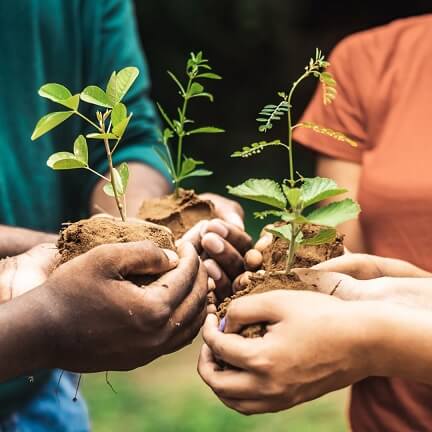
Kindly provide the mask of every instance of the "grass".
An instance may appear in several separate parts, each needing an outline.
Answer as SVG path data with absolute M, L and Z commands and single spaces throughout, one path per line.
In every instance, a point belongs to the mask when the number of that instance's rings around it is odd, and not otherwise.
M 110 373 L 110 380 L 118 394 L 114 394 L 106 384 L 104 374 L 86 375 L 83 380 L 83 392 L 88 402 L 95 432 L 247 432 L 261 432 L 265 431 L 280 432 L 288 430 L 298 432 L 318 431 L 323 432 L 336 432 L 348 430 L 344 419 L 346 392 L 337 392 L 312 402 L 281 413 L 248 417 L 242 416 L 226 408 L 201 381 L 196 372 L 196 362 L 200 341 L 174 355 L 168 356 L 134 372 L 124 373 Z

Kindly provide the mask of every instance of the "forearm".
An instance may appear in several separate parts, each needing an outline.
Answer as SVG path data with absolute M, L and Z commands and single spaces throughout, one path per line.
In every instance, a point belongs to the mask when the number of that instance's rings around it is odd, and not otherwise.
M 363 323 L 371 329 L 371 335 L 368 339 L 367 349 L 368 353 L 368 375 L 406 378 L 412 381 L 419 381 L 432 385 L 432 316 L 431 311 L 415 309 L 397 305 L 381 303 L 377 305 L 374 301 L 361 305 L 364 319 Z
M 58 237 L 54 234 L 45 233 L 22 228 L 12 227 L 0 225 L 0 259 L 9 256 L 14 256 L 25 252 L 35 246 L 42 243 L 55 243 Z
M 52 338 L 50 332 L 56 327 L 51 324 L 50 311 L 44 300 L 45 296 L 42 288 L 38 288 L 9 302 L 0 305 L 0 383 L 19 375 L 30 373 L 35 370 L 51 367 L 50 361 L 52 349 Z
M 144 199 L 162 196 L 170 192 L 170 186 L 166 178 L 160 173 L 148 165 L 142 163 L 134 162 L 129 164 L 129 172 L 130 170 L 129 182 L 126 197 L 126 203 L 127 215 L 130 217 L 135 217 Z M 114 199 L 106 195 L 103 191 L 103 187 L 105 183 L 102 179 L 96 186 L 92 194 L 90 206 L 90 210 L 92 214 L 96 213 L 103 212 L 118 216 L 118 210 Z

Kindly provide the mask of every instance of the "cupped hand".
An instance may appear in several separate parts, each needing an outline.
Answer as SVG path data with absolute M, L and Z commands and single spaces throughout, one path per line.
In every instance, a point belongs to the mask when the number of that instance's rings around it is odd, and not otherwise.
M 246 296 L 233 301 L 227 311 L 225 333 L 219 330 L 217 316 L 209 315 L 205 324 L 203 334 L 205 342 L 199 359 L 198 370 L 202 378 L 212 389 L 225 405 L 244 414 L 251 414 L 280 411 L 349 385 L 367 376 L 370 372 L 371 356 L 367 342 L 367 333 L 372 332 L 356 303 L 344 302 L 333 297 L 307 292 L 272 291 L 268 293 Z M 267 323 L 267 333 L 262 337 L 249 339 L 236 334 L 244 326 L 263 322 Z M 217 360 L 222 360 L 233 368 L 221 368 Z
M 8 301 L 27 292 L 28 291 L 44 283 L 53 269 L 58 259 L 58 251 L 54 244 L 45 243 L 35 247 L 22 254 L 0 260 L 0 303 Z
M 51 355 L 53 366 L 79 372 L 87 372 L 109 370 L 128 370 L 147 364 L 158 357 L 176 350 L 190 343 L 198 332 L 206 316 L 207 290 L 207 275 L 192 244 L 184 243 L 178 248 L 178 257 L 174 252 L 157 248 L 151 241 L 106 245 L 97 247 L 57 268 L 45 284 L 39 288 L 39 296 L 47 305 L 50 327 L 46 332 L 52 342 Z M 128 280 L 129 277 L 141 275 L 157 275 L 165 273 L 154 282 L 146 286 L 138 286 Z

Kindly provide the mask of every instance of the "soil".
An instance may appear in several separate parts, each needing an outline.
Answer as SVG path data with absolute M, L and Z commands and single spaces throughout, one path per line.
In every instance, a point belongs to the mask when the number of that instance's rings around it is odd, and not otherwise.
M 138 213 L 139 218 L 170 228 L 174 235 L 175 239 L 179 238 L 199 221 L 209 219 L 216 217 L 213 205 L 211 201 L 200 199 L 193 190 L 188 190 L 180 189 L 178 195 L 173 194 L 162 197 L 144 201 Z
M 231 297 L 226 299 L 219 305 L 217 314 L 220 319 L 224 317 L 231 301 L 246 295 L 251 295 L 276 290 L 315 290 L 307 285 L 300 280 L 297 275 L 293 273 L 287 274 L 282 274 L 274 273 L 285 270 L 286 256 L 289 244 L 283 240 L 278 238 L 274 238 L 272 243 L 263 253 L 263 271 L 256 273 L 250 277 L 250 282 L 244 290 L 238 292 Z M 303 268 L 309 268 L 319 263 L 335 257 L 343 255 L 344 251 L 343 240 L 343 235 L 337 234 L 336 239 L 332 243 L 315 246 L 304 246 L 299 248 L 296 253 L 294 267 Z M 245 327 L 241 332 L 242 335 L 249 338 L 262 337 L 266 332 L 266 323 L 257 324 Z M 312 237 L 318 233 L 321 227 L 314 225 L 306 225 L 303 230 L 303 235 L 307 238 Z
M 152 240 L 158 247 L 175 250 L 174 238 L 171 232 L 166 228 L 152 223 L 140 222 L 124 222 L 115 219 L 100 217 L 82 220 L 71 224 L 61 231 L 57 244 L 61 256 L 60 265 L 84 253 L 97 246 L 106 244 L 132 242 L 146 240 Z
M 302 246 L 297 250 L 294 265 L 294 267 L 303 268 L 308 268 L 327 260 L 343 255 L 344 251 L 343 240 L 344 235 L 337 234 L 336 240 L 332 243 L 315 246 Z M 274 238 L 272 243 L 263 253 L 263 269 L 267 271 L 280 271 L 285 269 L 286 259 L 286 255 L 289 245 L 287 242 L 279 238 Z M 309 238 L 314 236 L 322 229 L 316 225 L 305 225 L 303 232 L 304 238 Z

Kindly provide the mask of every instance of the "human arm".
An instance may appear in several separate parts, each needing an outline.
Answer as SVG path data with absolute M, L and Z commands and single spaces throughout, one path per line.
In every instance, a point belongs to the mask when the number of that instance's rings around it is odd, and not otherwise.
M 0 225 L 0 259 L 10 256 L 14 256 L 25 252 L 35 246 L 42 243 L 56 242 L 56 235 L 22 228 L 6 226 L 7 225 Z
M 191 342 L 203 323 L 206 313 L 207 276 L 191 244 L 183 244 L 178 251 L 178 259 L 173 253 L 159 249 L 150 242 L 140 242 L 100 246 L 72 260 L 56 269 L 44 284 L 15 299 L 0 306 L 0 382 L 35 369 L 56 367 L 79 372 L 88 372 L 108 370 L 128 370 L 146 364 L 160 356 L 176 350 Z M 155 281 L 145 286 L 138 286 L 128 280 L 129 276 L 164 274 Z
M 217 318 L 213 315 L 208 316 L 203 335 L 206 343 L 203 347 L 198 366 L 200 375 L 226 405 L 245 414 L 250 414 L 279 411 L 316 398 L 330 392 L 350 385 L 368 376 L 400 377 L 432 384 L 432 340 L 430 336 L 432 321 L 430 311 L 407 308 L 399 305 L 369 301 L 361 302 L 345 302 L 330 296 L 306 292 L 275 291 L 267 293 L 242 297 L 231 304 L 227 314 L 225 332 L 219 332 Z M 248 339 L 236 334 L 244 325 L 267 321 L 267 332 L 262 338 Z M 221 368 L 215 358 L 235 366 L 235 368 Z

